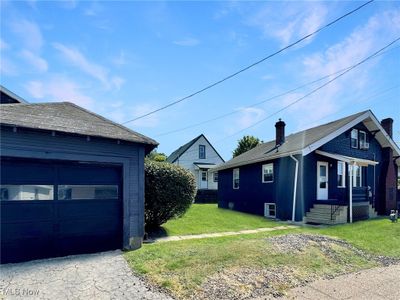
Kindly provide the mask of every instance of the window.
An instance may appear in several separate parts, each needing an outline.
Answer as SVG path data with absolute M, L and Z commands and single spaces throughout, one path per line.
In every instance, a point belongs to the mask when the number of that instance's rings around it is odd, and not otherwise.
M 397 176 L 397 189 L 400 190 L 400 167 L 398 167 Z
M 337 164 L 337 179 L 338 181 L 337 186 L 341 188 L 344 188 L 345 186 L 345 162 L 341 161 L 338 161 Z
M 0 185 L 0 201 L 6 201 L 11 200 L 9 201 L 20 200 L 53 200 L 53 193 L 54 189 L 53 185 Z
M 118 199 L 118 185 L 60 185 L 58 188 L 58 200 L 67 200 L 88 199 Z
M 362 167 L 360 166 L 354 165 L 353 168 L 353 175 L 354 173 L 353 182 L 353 187 L 362 187 Z
M 202 171 L 201 174 L 201 180 L 203 181 L 207 181 L 207 171 Z
M 358 148 L 358 131 L 357 129 L 353 129 L 351 132 L 351 147 L 354 148 Z
M 270 218 L 276 218 L 276 204 L 274 203 L 265 203 L 264 208 L 264 216 Z
M 273 163 L 269 163 L 271 164 L 266 164 L 262 166 L 262 182 L 264 183 L 273 182 L 274 178 L 273 167 Z
M 205 145 L 199 145 L 199 159 L 205 159 L 206 157 Z
M 213 175 L 213 180 L 214 182 L 218 182 L 218 172 L 214 172 Z
M 366 132 L 362 131 L 359 131 L 359 137 L 360 149 L 369 149 L 369 144 L 367 140 L 367 136 Z
M 235 168 L 237 169 L 233 169 L 233 189 L 239 189 L 240 178 L 239 169 L 240 168 Z

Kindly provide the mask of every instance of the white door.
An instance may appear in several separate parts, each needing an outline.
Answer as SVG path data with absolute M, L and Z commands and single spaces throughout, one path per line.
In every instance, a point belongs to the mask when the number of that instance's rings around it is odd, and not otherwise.
M 208 187 L 208 172 L 203 170 L 200 170 L 200 189 L 207 189 Z
M 319 161 L 317 163 L 317 200 L 327 200 L 328 198 L 328 163 Z

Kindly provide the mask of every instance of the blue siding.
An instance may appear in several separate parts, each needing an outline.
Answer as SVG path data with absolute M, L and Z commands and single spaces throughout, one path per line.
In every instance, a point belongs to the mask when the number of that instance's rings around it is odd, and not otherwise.
M 141 241 L 144 234 L 144 156 L 145 154 L 144 145 L 140 144 L 124 142 L 117 143 L 117 141 L 98 138 L 91 138 L 89 142 L 86 137 L 74 135 L 61 134 L 57 133 L 53 136 L 50 132 L 42 131 L 37 131 L 19 128 L 14 133 L 11 128 L 1 126 L 1 154 L 2 156 L 56 160 L 70 161 L 82 161 L 106 163 L 115 163 L 123 165 L 123 247 L 127 249 L 140 247 Z
M 234 203 L 234 209 L 260 215 L 264 215 L 264 203 L 277 203 L 277 217 L 283 220 L 292 219 L 293 185 L 295 170 L 295 162 L 290 156 L 274 160 L 275 179 L 273 183 L 263 183 L 261 178 L 262 166 L 270 161 L 248 165 L 240 167 L 240 189 L 234 190 L 232 186 L 232 169 L 223 170 L 219 172 L 219 186 L 218 197 L 220 207 L 227 208 L 229 202 Z M 304 157 L 300 155 L 295 156 L 299 161 L 299 170 L 296 206 L 296 221 L 300 221 L 317 200 L 317 161 L 324 161 L 329 163 L 329 191 L 328 198 L 337 203 L 348 203 L 348 176 L 346 176 L 346 188 L 338 188 L 337 183 L 337 160 L 325 157 L 312 152 Z M 354 127 L 367 133 L 370 146 L 368 150 L 355 149 L 351 148 L 350 139 L 351 129 L 342 134 L 320 147 L 319 150 L 342 155 L 382 162 L 382 149 L 378 142 L 362 123 Z M 375 168 L 375 183 L 374 179 L 374 167 L 370 166 L 363 169 L 363 186 L 370 186 L 372 191 L 376 190 L 376 203 L 381 202 L 379 187 L 381 178 L 383 177 L 380 163 Z

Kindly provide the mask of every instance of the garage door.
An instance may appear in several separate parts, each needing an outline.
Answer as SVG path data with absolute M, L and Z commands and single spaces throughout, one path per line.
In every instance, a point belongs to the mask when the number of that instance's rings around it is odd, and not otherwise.
M 1 167 L 1 188 L 0 192 L 1 202 L 1 263 L 18 262 L 34 259 L 94 252 L 122 248 L 122 184 L 121 167 L 113 165 L 98 165 L 86 163 L 64 163 L 44 161 L 31 161 L 2 158 Z

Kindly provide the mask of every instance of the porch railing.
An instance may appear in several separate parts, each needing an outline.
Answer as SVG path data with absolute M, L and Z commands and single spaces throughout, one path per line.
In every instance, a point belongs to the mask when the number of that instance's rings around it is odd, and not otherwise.
M 336 213 L 340 208 L 340 205 L 331 205 L 331 215 L 330 217 L 331 221 L 334 220 L 334 217 Z

